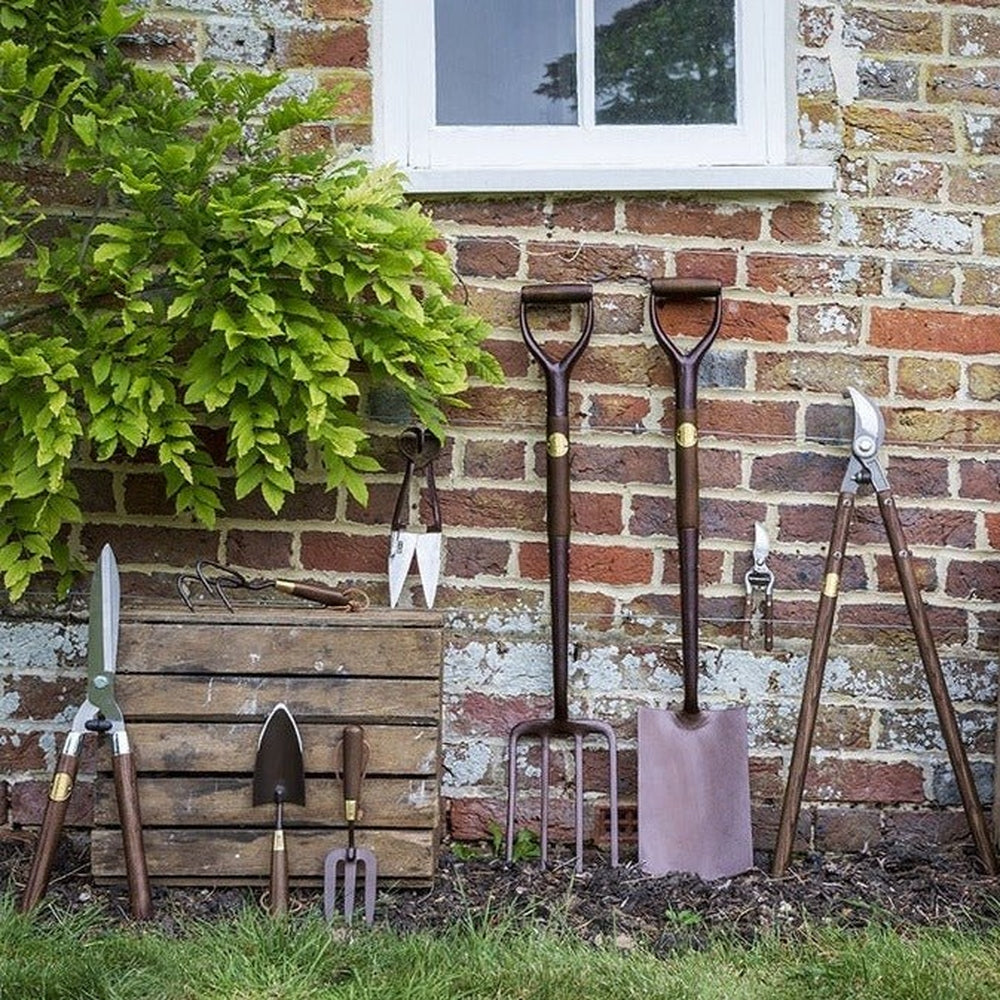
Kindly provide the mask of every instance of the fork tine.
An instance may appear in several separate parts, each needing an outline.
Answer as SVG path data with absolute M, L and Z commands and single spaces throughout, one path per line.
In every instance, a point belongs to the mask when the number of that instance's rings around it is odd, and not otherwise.
M 354 860 L 349 859 L 344 861 L 344 885 L 343 912 L 346 922 L 352 922 L 355 903 L 358 863 L 356 857 Z
M 366 851 L 362 860 L 364 867 L 364 904 L 365 922 L 370 926 L 374 923 L 375 910 L 377 875 L 377 864 L 374 855 Z

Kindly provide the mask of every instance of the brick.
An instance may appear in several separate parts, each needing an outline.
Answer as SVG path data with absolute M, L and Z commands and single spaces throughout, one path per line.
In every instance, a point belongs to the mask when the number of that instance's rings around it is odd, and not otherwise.
M 993 444 L 1000 433 L 1000 417 L 991 410 L 932 410 L 925 408 L 888 411 L 884 413 L 890 440 L 905 441 L 909 444 L 936 442 L 953 446 L 959 444 Z
M 762 353 L 758 355 L 756 387 L 761 390 L 782 390 L 786 389 L 828 391 L 831 386 L 862 386 L 877 395 L 884 395 L 889 388 L 888 363 L 884 358 L 842 353 L 834 354 L 816 351 L 797 351 L 784 353 Z
M 962 115 L 962 120 L 965 141 L 972 153 L 979 156 L 990 155 L 996 155 L 1000 150 L 1000 116 L 969 110 Z
M 471 579 L 481 575 L 500 577 L 508 574 L 512 548 L 509 542 L 479 537 L 457 536 L 453 533 L 448 533 L 445 542 L 444 572 L 448 576 Z
M 881 829 L 881 811 L 876 809 L 852 808 L 843 809 L 821 808 L 816 810 L 815 817 L 814 844 L 818 851 L 847 852 L 867 851 L 883 842 L 883 835 Z
M 0 774 L 11 775 L 21 772 L 42 771 L 48 766 L 47 756 L 40 743 L 40 733 L 24 733 L 0 726 Z M 52 715 L 56 713 L 57 707 L 52 705 Z
M 125 510 L 129 515 L 154 516 L 168 516 L 175 513 L 175 505 L 172 499 L 167 497 L 165 478 L 159 473 L 130 473 L 125 477 L 123 493 Z
M 95 559 L 104 544 L 111 544 L 120 563 L 159 564 L 174 566 L 193 566 L 199 558 L 211 557 L 217 550 L 217 535 L 211 531 L 195 528 L 178 528 L 163 526 L 147 526 L 131 524 L 115 525 L 88 523 L 81 528 L 81 546 L 86 558 Z
M 870 599 L 863 604 L 846 603 L 841 606 L 838 633 L 838 640 L 848 645 L 876 642 L 889 645 L 913 642 L 913 627 L 904 604 L 873 603 Z M 968 617 L 966 611 L 942 607 L 925 602 L 925 609 L 932 632 L 939 646 L 962 645 L 968 642 Z
M 919 708 L 891 707 L 882 710 L 877 748 L 898 753 L 910 753 L 943 752 L 946 748 L 936 713 L 932 707 Z M 992 754 L 994 749 L 993 724 L 995 712 L 967 711 L 955 714 L 963 745 L 970 754 Z
M 347 131 L 340 123 L 349 122 L 370 122 L 372 118 L 372 86 L 370 77 L 365 73 L 355 70 L 329 71 L 317 75 L 322 89 L 337 92 L 337 100 L 334 112 L 338 121 L 336 133 L 339 142 L 346 141 Z
M 836 94 L 836 81 L 832 71 L 829 56 L 807 54 L 798 56 L 796 68 L 796 87 L 798 95 L 816 95 L 820 94 L 832 96 Z
M 722 583 L 725 554 L 702 544 L 699 550 L 698 573 L 700 584 L 705 585 Z M 672 541 L 663 552 L 663 574 L 659 584 L 673 588 L 679 588 L 680 578 L 679 554 Z M 733 607 L 728 608 L 726 613 L 717 614 L 711 599 L 702 594 L 699 599 L 699 605 L 702 621 L 702 627 L 707 631 L 709 619 L 716 618 L 732 621 L 735 617 Z M 680 616 L 680 603 L 679 596 L 671 597 L 670 614 L 674 616 Z M 739 608 L 742 610 L 742 600 Z
M 301 551 L 300 560 L 304 569 L 347 575 L 362 573 L 384 574 L 388 552 L 388 532 L 384 537 L 354 536 L 338 531 L 322 532 L 306 531 L 301 534 Z M 337 581 L 323 580 L 327 584 L 336 585 Z
M 996 256 L 1000 256 L 1000 214 L 984 216 L 983 224 L 983 235 L 984 249 L 987 254 Z
M 78 492 L 80 508 L 86 513 L 103 513 L 112 512 L 117 508 L 114 493 L 114 475 L 106 470 L 83 469 L 77 467 L 70 470 L 71 479 Z M 173 504 L 169 504 L 171 513 L 173 510 Z
M 507 387 L 475 386 L 462 395 L 469 407 L 452 410 L 448 416 L 451 424 L 458 427 L 465 425 L 474 427 L 482 423 L 484 414 L 488 414 L 492 420 L 500 424 L 508 422 L 514 426 L 537 426 L 542 434 L 544 426 L 546 407 L 543 386 L 535 390 L 524 390 Z M 578 402 L 571 412 L 578 412 Z
M 274 45 L 271 35 L 267 30 L 245 20 L 244 19 L 208 19 L 205 23 L 206 38 L 205 47 L 205 57 L 216 62 L 236 64 L 260 68 L 266 64 L 271 56 Z
M 889 555 L 876 555 L 875 562 L 875 580 L 878 591 L 888 593 L 901 592 L 901 587 L 893 558 Z M 916 558 L 911 557 L 910 562 L 919 588 L 923 591 L 936 590 L 938 586 L 938 579 L 935 560 Z
M 935 112 L 907 110 L 903 111 L 855 103 L 844 108 L 842 113 L 845 127 L 844 139 L 848 148 L 870 151 L 929 152 L 954 152 L 956 147 L 953 123 L 947 115 Z
M 812 244 L 829 238 L 832 231 L 832 223 L 829 205 L 811 202 L 796 202 L 777 207 L 771 212 L 770 229 L 773 239 L 783 243 L 799 243 Z
M 227 564 L 258 569 L 285 569 L 291 564 L 292 535 L 286 532 L 274 531 L 256 531 L 233 529 L 228 532 L 226 542 Z
M 754 458 L 751 465 L 750 486 L 751 490 L 824 494 L 838 491 L 843 476 L 845 463 L 841 458 L 800 451 Z
M 975 314 L 949 310 L 935 310 L 911 308 L 895 309 L 872 307 L 870 341 L 873 347 L 908 350 L 912 352 L 931 351 L 966 354 L 996 353 L 1000 348 L 1000 321 L 996 316 Z
M 184 63 L 194 61 L 197 53 L 198 24 L 195 20 L 157 17 L 143 17 L 141 21 L 119 38 L 119 46 L 123 54 L 130 60 L 144 62 Z
M 365 68 L 369 62 L 368 29 L 362 25 L 354 25 L 330 27 L 321 24 L 278 28 L 274 40 L 276 65 L 282 69 L 313 67 L 338 67 Z
M 857 62 L 858 98 L 878 100 L 914 102 L 919 99 L 919 89 L 920 75 L 918 63 L 906 60 L 863 58 Z
M 636 494 L 632 496 L 631 513 L 627 526 L 629 535 L 639 537 L 646 537 L 658 535 L 676 536 L 676 526 L 673 495 L 655 496 Z M 997 519 L 997 533 L 1000 538 L 1000 517 Z
M 835 303 L 817 305 L 801 306 L 797 309 L 797 339 L 800 343 L 811 344 L 832 344 L 855 345 L 860 341 L 861 329 L 861 309 L 854 307 L 848 307 Z
M 734 339 L 776 343 L 782 343 L 788 340 L 791 311 L 787 305 L 726 298 L 724 302 L 722 333 L 728 340 Z
M 601 446 L 578 445 L 573 448 L 571 467 L 574 481 L 588 481 L 621 484 L 648 483 L 666 484 L 671 482 L 669 459 L 673 448 L 661 441 L 654 444 L 620 446 L 613 449 Z
M 943 51 L 943 21 L 940 14 L 917 11 L 869 9 L 852 5 L 845 16 L 843 34 L 844 44 L 860 47 L 867 51 L 896 51 L 910 53 L 939 53 Z
M 451 222 L 466 225 L 486 226 L 495 229 L 503 229 L 515 227 L 537 227 L 545 224 L 544 202 L 536 198 L 511 200 L 488 199 L 459 199 L 429 196 L 422 199 L 422 204 L 437 223 Z
M 885 464 L 895 495 L 899 498 L 909 497 L 924 500 L 934 497 L 946 498 L 950 496 L 949 463 L 947 458 L 929 458 L 890 454 Z
M 949 195 L 952 202 L 961 204 L 988 205 L 1000 205 L 1000 165 L 991 163 L 972 166 L 962 166 L 956 165 L 950 168 Z
M 744 241 L 758 239 L 761 229 L 761 213 L 759 209 L 735 204 L 701 204 L 685 201 L 636 200 L 625 205 L 625 226 L 627 230 L 646 234 L 708 237 Z
M 813 48 L 823 48 L 832 36 L 834 31 L 833 8 L 803 3 L 800 6 L 798 22 L 798 34 L 804 45 Z
M 1000 49 L 1000 23 L 994 18 L 978 14 L 963 14 L 957 13 L 952 20 L 949 54 L 970 58 L 994 56 Z
M 612 231 L 615 227 L 615 201 L 609 198 L 574 198 L 572 199 L 557 199 L 553 203 L 549 218 L 551 225 L 555 228 L 589 231 Z
M 927 100 L 932 103 L 941 103 L 974 104 L 1000 106 L 1000 69 L 994 65 L 959 66 L 954 65 L 929 66 L 927 82 Z
M 971 250 L 974 232 L 971 219 L 965 216 L 922 209 L 910 210 L 878 208 L 860 210 L 857 214 L 859 245 L 904 250 L 931 250 L 943 253 L 967 253 Z
M 593 428 L 606 429 L 610 428 L 623 429 L 641 428 L 650 414 L 650 402 L 647 398 L 619 393 L 593 393 L 590 397 L 590 410 L 588 418 L 588 425 Z
M 1000 567 L 995 561 L 979 562 L 954 559 L 949 563 L 944 591 L 950 596 L 965 599 L 996 601 L 1000 595 Z
M 371 13 L 371 0 L 306 0 L 305 14 L 314 20 L 362 21 Z
M 573 543 L 570 559 L 570 580 L 620 586 L 649 583 L 652 575 L 653 553 L 647 549 Z M 529 579 L 548 579 L 548 554 L 547 545 L 540 543 L 525 543 L 520 546 L 519 559 L 520 574 Z
M 523 441 L 467 440 L 464 446 L 463 472 L 466 477 L 508 482 L 523 479 L 525 475 L 526 445 Z
M 650 279 L 663 274 L 665 269 L 665 257 L 663 249 L 633 245 L 575 243 L 563 241 L 541 242 L 533 241 L 528 244 L 528 275 L 532 281 L 559 282 Z
M 963 304 L 993 306 L 1000 304 L 1000 266 L 968 265 L 962 268 L 964 277 L 961 296 Z
M 646 301 L 644 297 L 633 295 L 601 293 L 595 295 L 594 303 L 595 317 L 595 329 L 597 337 L 634 334 L 642 330 L 645 322 Z
M 894 811 L 886 813 L 886 838 L 897 843 L 911 842 L 925 847 L 929 844 L 950 844 L 967 839 L 970 835 L 967 821 L 963 812 L 927 811 Z
M 991 501 L 1000 501 L 1000 460 L 967 459 L 959 461 L 959 474 L 960 480 L 959 497 Z
M 827 97 L 806 97 L 798 99 L 798 115 L 799 141 L 803 148 L 842 152 L 843 146 L 842 136 L 843 132 L 842 112 L 839 103 Z
M 753 538 L 754 523 L 764 520 L 766 513 L 766 505 L 760 502 L 702 497 L 700 505 L 701 533 L 704 539 L 719 538 L 740 539 Z
M 979 401 L 994 401 L 1000 397 L 1000 367 L 990 364 L 983 363 L 970 365 L 968 371 L 969 392 L 970 398 Z
M 897 367 L 897 386 L 901 394 L 908 399 L 944 399 L 956 397 L 960 386 L 961 370 L 958 363 L 950 360 L 932 360 L 914 357 L 901 357 Z
M 710 278 L 720 281 L 725 288 L 737 284 L 738 256 L 735 251 L 727 250 L 684 250 L 676 252 L 674 259 L 675 272 L 678 277 L 693 277 Z
M 747 255 L 747 284 L 764 293 L 784 292 L 792 295 L 799 294 L 816 295 L 827 293 L 842 295 L 873 295 L 881 293 L 881 263 L 873 259 L 855 256 L 767 253 L 752 253 Z
M 943 267 L 940 262 L 910 260 L 908 261 L 893 261 L 890 268 L 890 286 L 894 293 L 915 297 L 946 300 L 950 301 L 955 289 L 955 278 L 953 272 Z
M 49 780 L 29 780 L 15 782 L 10 785 L 10 819 L 13 824 L 19 826 L 34 826 L 40 824 L 48 798 L 50 784 Z M 81 774 L 74 786 L 74 791 L 68 802 L 65 821 L 66 827 L 89 827 L 93 825 L 94 783 Z
M 543 492 L 498 489 L 488 490 L 468 490 L 443 490 L 440 497 L 443 522 L 448 525 L 486 529 L 495 528 L 539 533 L 545 530 L 545 498 Z
M 765 400 L 741 400 L 706 398 L 699 401 L 699 424 L 703 436 L 716 435 L 721 438 L 745 436 L 749 433 L 756 437 L 779 439 L 792 438 L 795 432 L 798 404 L 793 402 Z M 731 475 L 735 476 L 734 486 L 739 484 L 739 458 Z M 716 457 L 726 458 L 718 452 L 710 459 L 711 465 L 717 465 Z
M 805 795 L 807 799 L 826 801 L 849 801 L 875 803 L 924 802 L 923 775 L 920 768 L 909 762 L 890 763 L 870 760 L 828 758 L 813 764 L 807 775 Z
M 470 237 L 456 240 L 456 265 L 460 273 L 478 277 L 500 277 L 513 278 L 517 273 L 520 261 L 520 247 L 513 237 Z
M 715 302 L 709 299 L 675 300 L 657 299 L 656 304 L 656 312 L 661 328 L 669 338 L 690 337 L 700 339 L 709 328 L 712 321 Z
M 931 161 L 909 159 L 904 161 L 895 160 L 877 165 L 877 177 L 873 192 L 876 196 L 897 197 L 920 201 L 938 201 L 946 172 L 943 164 Z

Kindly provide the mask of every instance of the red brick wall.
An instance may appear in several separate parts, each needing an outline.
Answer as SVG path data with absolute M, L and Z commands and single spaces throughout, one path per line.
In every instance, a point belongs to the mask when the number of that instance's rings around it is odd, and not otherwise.
M 678 699 L 677 574 L 673 515 L 671 373 L 643 318 L 649 278 L 671 274 L 714 276 L 727 286 L 724 328 L 702 371 L 703 693 L 708 703 L 748 703 L 758 842 L 768 843 L 792 740 L 835 493 L 843 472 L 851 417 L 840 390 L 854 384 L 882 405 L 889 433 L 884 454 L 972 759 L 986 794 L 992 772 L 1000 539 L 1000 112 L 1000 2 L 818 2 L 801 3 L 798 60 L 800 143 L 838 166 L 837 190 L 806 196 L 759 193 L 424 198 L 442 230 L 471 305 L 491 322 L 508 385 L 471 391 L 438 470 L 447 537 L 439 605 L 449 616 L 444 777 L 455 835 L 478 836 L 503 807 L 505 735 L 514 721 L 547 712 L 550 689 L 547 640 L 542 382 L 516 331 L 517 294 L 523 282 L 594 281 L 597 332 L 573 379 L 572 713 L 611 719 L 621 740 L 624 794 L 635 792 L 635 707 L 668 704 Z M 807 791 L 811 811 L 803 828 L 820 845 L 857 845 L 901 833 L 951 837 L 963 831 L 948 768 L 875 505 L 865 498 L 858 505 Z M 386 444 L 387 473 L 373 477 L 370 508 L 325 493 L 310 476 L 277 519 L 257 499 L 231 501 L 216 533 L 173 522 L 154 466 L 81 468 L 89 519 L 75 540 L 87 557 L 111 540 L 132 594 L 166 590 L 172 569 L 209 554 L 257 572 L 278 571 L 360 584 L 384 604 L 387 530 L 399 474 Z M 278 4 L 154 1 L 133 46 L 135 56 L 161 62 L 207 57 L 290 71 L 296 86 L 350 84 L 344 120 L 310 138 L 353 148 L 371 140 L 369 4 L 363 0 L 291 0 Z M 737 625 L 755 520 L 769 526 L 777 584 L 777 636 L 774 654 L 739 651 Z M 60 694 L 50 704 L 8 713 L 0 741 L 15 822 L 35 818 L 19 789 L 53 760 L 35 730 L 59 730 Z M 54 655 L 48 664 L 3 662 L 0 704 L 37 684 L 72 685 L 81 663 Z M 573 337 L 555 318 L 551 336 Z

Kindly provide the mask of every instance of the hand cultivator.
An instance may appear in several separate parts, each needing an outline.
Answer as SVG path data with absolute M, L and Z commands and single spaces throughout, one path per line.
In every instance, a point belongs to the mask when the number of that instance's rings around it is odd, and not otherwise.
M 194 573 L 181 574 L 177 579 L 178 592 L 188 609 L 194 612 L 195 606 L 191 594 L 191 587 L 199 583 L 208 595 L 221 601 L 230 611 L 234 610 L 227 593 L 234 590 L 259 591 L 271 589 L 339 610 L 358 611 L 366 609 L 369 604 L 368 596 L 363 591 L 353 588 L 342 591 L 320 584 L 267 578 L 249 578 L 235 569 L 210 560 L 199 560 L 196 564 Z
M 799 813 L 841 578 L 841 573 L 857 492 L 862 485 L 872 486 L 891 548 L 894 563 L 967 819 L 981 861 L 988 874 L 996 874 L 997 864 L 976 787 L 961 739 L 950 698 L 891 488 L 877 456 L 885 437 L 885 425 L 879 409 L 857 389 L 849 388 L 846 393 L 851 399 L 855 416 L 851 453 L 838 498 L 806 675 L 797 729 L 781 813 L 773 863 L 773 874 L 781 875 L 789 863 Z
M 550 739 L 571 736 L 574 744 L 575 782 L 574 821 L 577 871 L 583 868 L 584 789 L 583 784 L 583 739 L 588 736 L 598 736 L 607 742 L 609 757 L 610 847 L 612 867 L 618 864 L 617 746 L 614 731 L 602 721 L 569 718 L 567 693 L 568 683 L 568 622 L 570 513 L 569 428 L 568 407 L 570 371 L 589 341 L 593 326 L 592 288 L 588 285 L 527 286 L 521 292 L 520 325 L 526 345 L 545 373 L 547 393 L 546 462 L 547 478 L 547 520 L 552 638 L 553 717 L 521 722 L 512 729 L 508 741 L 508 799 L 506 833 L 507 861 L 512 860 L 517 796 L 517 754 L 519 742 L 532 736 L 541 739 L 540 849 L 542 866 L 547 863 L 548 849 Z M 541 347 L 529 327 L 529 307 L 580 304 L 584 306 L 581 335 L 561 358 L 554 358 Z

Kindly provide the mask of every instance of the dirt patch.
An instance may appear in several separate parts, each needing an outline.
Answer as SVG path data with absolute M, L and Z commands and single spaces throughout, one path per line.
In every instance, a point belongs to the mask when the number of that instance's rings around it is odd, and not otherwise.
M 720 929 L 748 943 L 766 931 L 792 935 L 807 926 L 857 927 L 873 922 L 901 928 L 943 926 L 985 929 L 1000 920 L 1000 878 L 984 876 L 969 846 L 922 845 L 906 842 L 863 853 L 799 856 L 783 878 L 773 878 L 761 867 L 732 878 L 709 882 L 684 874 L 648 878 L 632 860 L 612 870 L 593 857 L 582 875 L 573 872 L 572 858 L 558 859 L 544 871 L 533 861 L 510 864 L 485 858 L 461 860 L 444 851 L 433 887 L 419 890 L 382 887 L 378 897 L 377 925 L 401 933 L 440 930 L 460 922 L 480 926 L 505 919 L 528 925 L 566 928 L 588 941 L 628 948 L 640 943 L 662 954 L 681 948 L 703 947 Z M 90 878 L 85 839 L 63 838 L 46 898 L 62 912 L 97 905 L 113 923 L 128 923 L 128 897 L 123 885 L 95 885 Z M 249 905 L 260 905 L 260 888 L 154 887 L 155 926 L 173 934 L 192 921 L 224 918 Z M 0 887 L 18 893 L 30 866 L 31 840 L 10 835 L 0 841 Z M 321 893 L 297 888 L 292 894 L 294 911 L 321 910 Z

